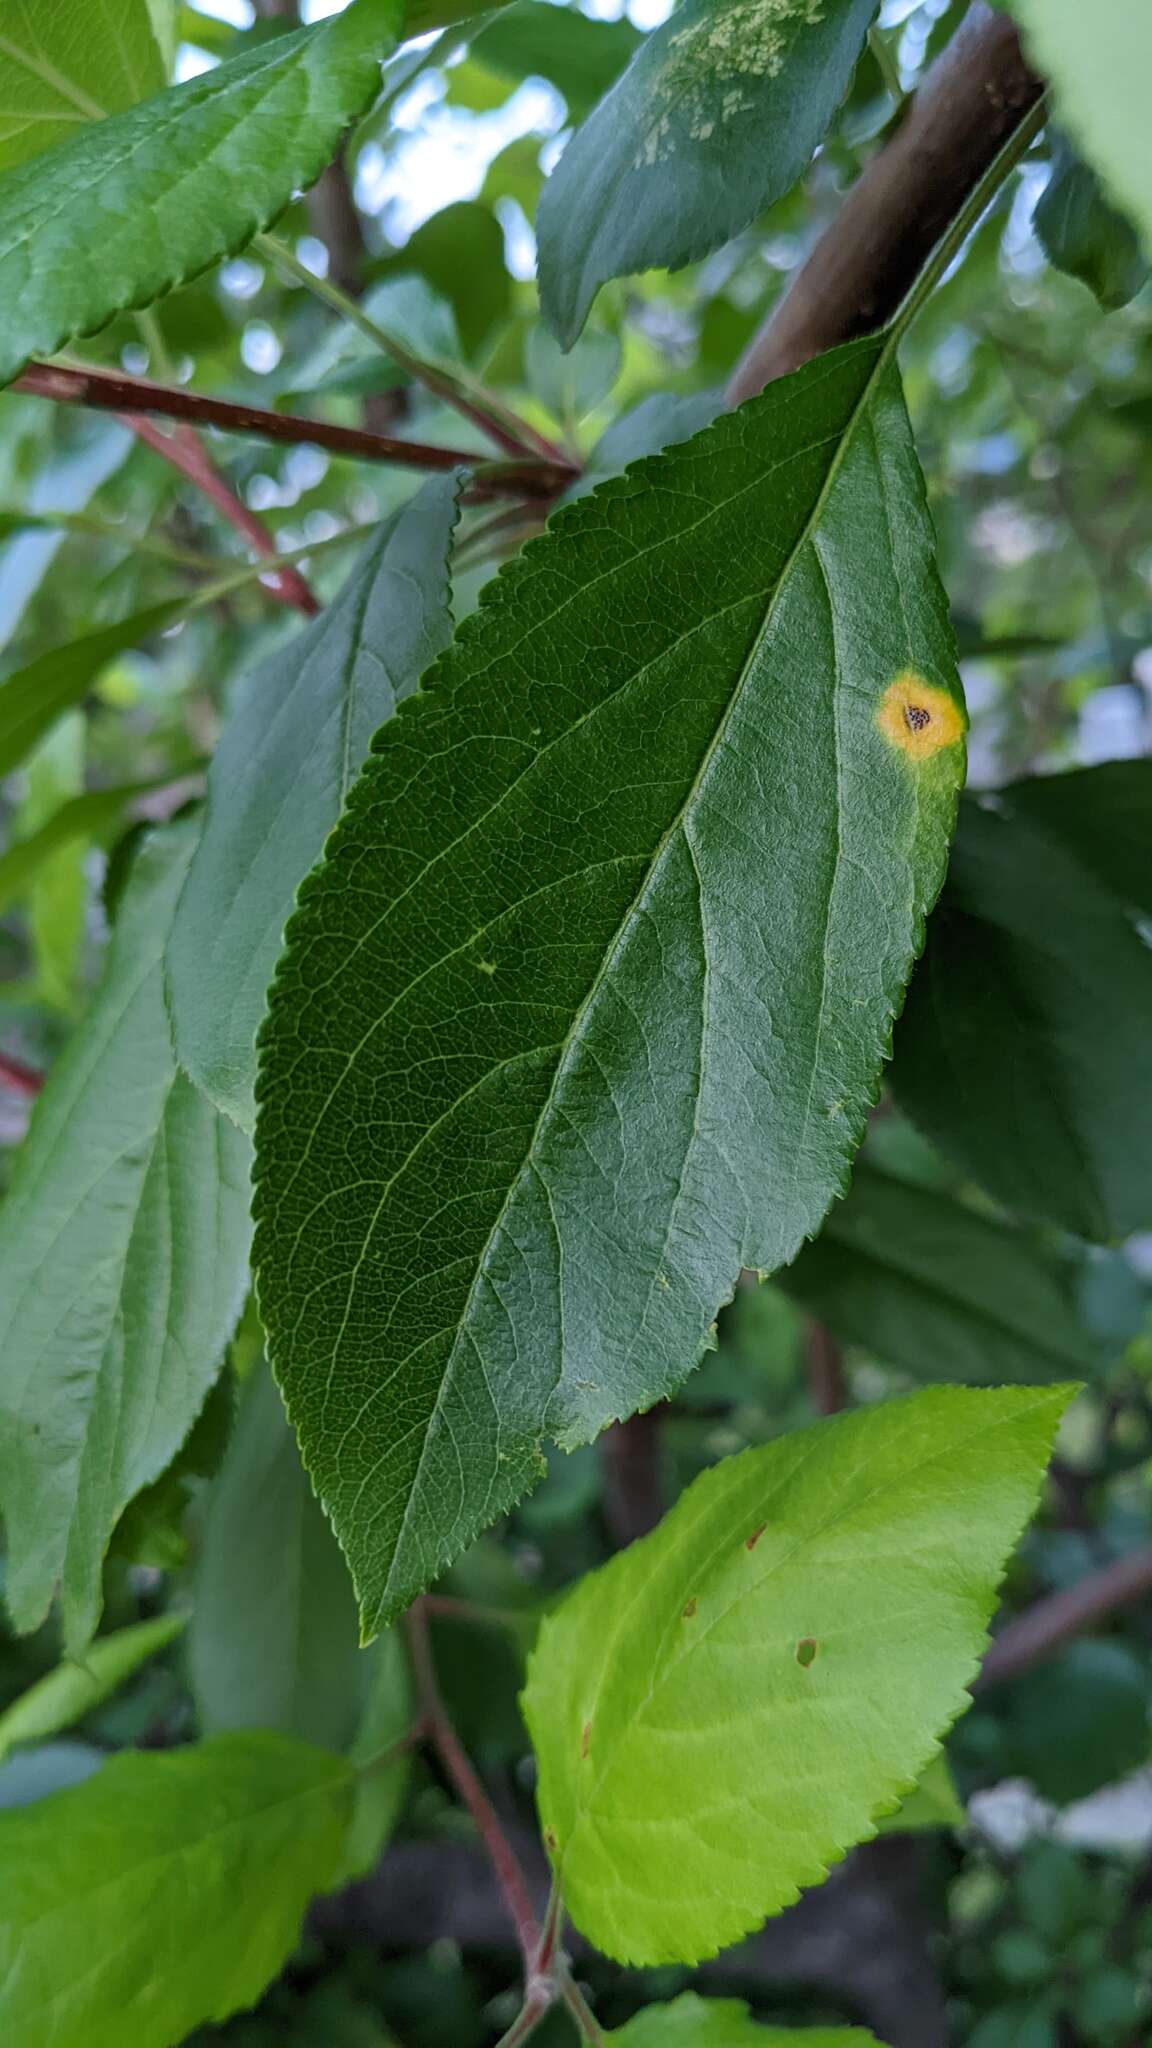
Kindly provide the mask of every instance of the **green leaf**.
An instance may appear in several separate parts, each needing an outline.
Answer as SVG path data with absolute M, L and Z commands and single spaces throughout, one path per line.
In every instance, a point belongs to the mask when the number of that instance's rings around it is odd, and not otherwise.
M 946 1754 L 942 1751 L 931 1759 L 916 1785 L 896 1810 L 878 1821 L 876 1831 L 878 1835 L 964 1826 L 966 1816 L 957 1794 Z
M 53 440 L 65 443 L 61 453 L 46 454 L 22 494 L 22 515 L 51 528 L 51 514 L 80 514 L 94 495 L 122 467 L 129 451 L 137 444 L 129 429 L 106 420 L 85 422 L 78 432 L 72 422 L 66 436 L 59 423 Z M 40 586 L 67 536 L 64 527 L 16 532 L 0 546 L 0 650 L 14 639 L 30 601 Z M 12 531 L 6 521 L 0 532 Z
M 1033 215 L 1033 226 L 1050 261 L 1085 284 L 1107 310 L 1123 306 L 1142 288 L 1149 271 L 1132 225 L 1107 202 L 1095 174 L 1061 136 L 1055 138 L 1050 178 Z
M 100 674 L 118 655 L 166 628 L 182 609 L 182 601 L 173 600 L 139 613 L 46 653 L 0 681 L 0 776 L 11 772 L 67 710 L 80 703 Z
M 537 220 L 541 309 L 563 347 L 573 345 L 600 285 L 612 278 L 657 266 L 676 269 L 717 249 L 790 187 L 804 169 L 843 97 L 876 10 L 877 0 L 685 0 L 669 21 L 646 40 L 628 69 L 570 143 L 542 193 Z
M 251 2006 L 291 1951 L 308 1901 L 335 1875 L 350 1807 L 353 1780 L 341 1761 L 285 1737 L 248 1734 L 227 1736 L 165 1754 L 153 1752 L 115 1756 L 87 1783 L 0 1817 L 0 2034 L 20 2048 L 60 2048 L 64 2042 L 98 2048 L 169 2048 L 197 2026 Z
M 644 38 L 627 20 L 609 21 L 594 20 L 570 7 L 546 6 L 546 0 L 518 0 L 518 4 L 506 8 L 471 38 L 471 54 L 491 70 L 517 82 L 532 76 L 544 77 L 564 96 L 573 119 L 581 119 L 606 92 L 634 55 Z
M 1056 1377 L 1087 1376 L 1101 1363 L 1094 1342 L 1077 1318 L 1069 1270 L 1009 1223 L 976 1213 L 953 1198 L 858 1163 L 848 1198 L 832 1210 L 819 1236 L 778 1279 L 779 1284 L 845 1341 L 863 1346 L 918 1379 L 966 1381 L 971 1384 L 1048 1381 Z
M 37 1627 L 61 1581 L 66 1644 L 86 1642 L 99 1616 L 101 1562 L 115 1521 L 129 1500 L 165 1468 L 188 1432 L 214 1378 L 245 1293 L 248 1146 L 176 1070 L 162 992 L 162 951 L 195 838 L 196 821 L 187 820 L 147 841 L 138 855 L 99 988 L 86 1016 L 40 1096 L 0 1219 L 0 1484 L 9 1539 L 7 1599 L 18 1630 Z
M 1012 10 L 1020 22 L 1026 47 L 1037 69 L 1053 84 L 1059 118 L 1138 229 L 1146 246 L 1152 241 L 1152 154 L 1148 147 L 1148 82 L 1152 74 L 1152 12 L 1139 0 L 1102 0 L 1088 9 L 1081 0 L 1012 0 Z
M 947 1387 L 836 1418 L 723 1462 L 698 1478 L 655 1532 L 588 1577 L 541 1629 L 523 1702 L 539 1765 L 539 1809 L 557 1878 L 576 1926 L 604 1953 L 630 1963 L 694 1962 L 737 1940 L 812 1884 L 912 1788 L 967 1698 L 1005 1560 L 1034 1505 L 1054 1431 L 1071 1389 L 977 1391 Z
M 586 330 L 566 356 L 543 324 L 534 322 L 526 338 L 524 350 L 525 368 L 531 392 L 569 432 L 608 396 L 620 373 L 622 352 L 618 339 L 604 331 Z
M 186 1071 L 211 1101 L 247 1130 L 252 1127 L 256 1033 L 297 886 L 318 857 L 347 800 L 372 738 L 451 636 L 446 559 L 456 518 L 459 477 L 435 477 L 378 530 L 338 599 L 287 648 L 281 648 L 244 679 L 209 773 L 207 820 L 176 915 L 168 950 L 167 969 L 178 1056 Z
M 36 999 L 67 1014 L 74 1009 L 79 950 L 83 941 L 87 893 L 81 848 L 74 842 L 61 844 L 41 864 L 29 893 L 28 924 L 35 961 L 34 989 Z M 41 739 L 24 766 L 25 795 L 18 813 L 19 827 L 34 837 L 65 800 L 76 799 L 83 788 L 87 722 L 79 712 L 71 712 Z
M 39 827 L 16 840 L 0 855 L 0 915 L 29 891 L 43 869 L 62 849 L 103 842 L 116 831 L 134 800 L 173 779 L 170 773 L 158 778 L 87 792 L 58 805 Z
M 90 1643 L 82 1658 L 65 1660 L 12 1703 L 0 1716 L 0 1761 L 21 1744 L 41 1742 L 78 1722 L 115 1691 L 142 1666 L 170 1644 L 185 1628 L 187 1616 L 172 1612 L 157 1619 L 125 1627 Z
M 261 1367 L 247 1384 L 232 1441 L 208 1500 L 202 1532 L 189 1651 L 191 1676 L 202 1727 L 209 1733 L 246 1727 L 271 1729 L 341 1751 L 354 1735 L 363 1704 L 366 1654 L 359 1649 L 355 1601 L 346 1566 L 304 1472 L 272 1375 Z
M 149 0 L 46 0 L 7 0 L 0 36 L 0 167 L 6 169 L 70 139 L 79 127 L 120 111 L 161 90 L 165 82 L 164 64 L 150 18 Z
M 677 1386 L 698 1358 L 741 1266 L 773 1270 L 818 1226 L 858 1142 L 926 912 L 939 884 L 964 750 L 947 623 L 898 379 L 885 344 L 871 339 L 828 356 L 670 453 L 646 461 L 556 515 L 548 533 L 499 574 L 422 687 L 381 730 L 322 864 L 303 885 L 261 1041 L 257 1270 L 271 1356 L 310 1472 L 350 1560 L 369 1632 L 391 1617 L 538 1475 L 543 1432 L 569 1448 Z
M 1127 906 L 1075 855 L 1079 826 L 1063 841 L 1058 778 L 1040 800 L 1047 811 L 1043 830 L 1029 818 L 1037 799 L 1018 785 L 992 800 L 963 804 L 948 881 L 897 1032 L 892 1084 L 903 1107 L 930 1137 L 1005 1206 L 1092 1239 L 1113 1240 L 1152 1223 L 1152 954 Z M 1075 820 L 1077 791 L 1068 790 L 1069 815 Z M 1148 888 L 1143 876 L 1132 880 L 1133 893 Z
M 400 1815 L 411 1771 L 411 1750 L 402 1746 L 416 1717 L 411 1676 L 402 1633 L 397 1629 L 384 1632 L 364 1654 L 369 1670 L 367 1693 L 360 1723 L 349 1751 L 350 1759 L 360 1768 L 355 1800 L 341 1871 L 342 1882 L 368 1873 L 375 1864 Z
M 75 336 L 93 332 L 122 309 L 143 306 L 237 250 L 284 209 L 295 191 L 310 184 L 329 160 L 349 123 L 369 105 L 380 83 L 379 61 L 393 47 L 399 0 L 356 0 L 346 11 L 316 27 L 275 38 L 201 76 L 84 130 L 46 156 L 0 176 L 0 384 L 11 381 L 34 355 L 52 355 Z
M 624 2048 L 877 2048 L 873 2035 L 856 2029 L 827 2028 L 796 2030 L 762 2026 L 754 2020 L 746 2004 L 730 2000 L 706 2000 L 688 1991 L 668 2005 L 651 2005 L 635 2015 L 623 2028 L 610 2032 L 606 2038 Z
M 412 275 L 422 277 L 436 294 L 450 305 L 466 353 L 474 357 L 512 308 L 512 284 L 505 266 L 504 229 L 490 208 L 476 201 L 456 201 L 422 223 L 397 254 L 374 265 L 374 276 L 389 280 Z
M 1117 902 L 1152 917 L 1152 760 L 1134 759 L 1108 762 L 1080 770 L 1020 780 L 1003 793 L 1013 812 L 1060 842 Z

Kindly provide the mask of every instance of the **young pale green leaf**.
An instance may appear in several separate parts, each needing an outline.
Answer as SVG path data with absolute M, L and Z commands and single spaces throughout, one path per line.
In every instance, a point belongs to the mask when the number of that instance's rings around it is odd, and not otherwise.
M 79 1658 L 65 1660 L 20 1696 L 0 1715 L 0 1761 L 19 1745 L 42 1742 L 79 1721 L 182 1633 L 187 1617 L 180 1613 L 170 1613 L 153 1620 L 122 1628 L 91 1643 Z
M 125 2048 L 168 2048 L 201 2025 L 252 2005 L 293 1948 L 307 1902 L 330 1883 L 338 1867 L 352 1800 L 352 1773 L 338 1759 L 283 1736 L 227 1735 L 180 1750 L 115 1756 L 86 1783 L 0 1817 L 0 2036 L 21 2048 Z
M 21 763 L 39 739 L 72 707 L 80 703 L 103 668 L 128 648 L 135 647 L 170 624 L 181 609 L 180 601 L 169 601 L 43 654 L 21 669 L 0 680 L 0 775 L 5 775 Z
M 1140 290 L 1148 275 L 1148 267 L 1132 225 L 1107 202 L 1095 173 L 1061 137 L 1056 139 L 1050 179 L 1034 211 L 1033 226 L 1050 261 L 1085 284 L 1107 310 L 1123 306 Z
M 367 1657 L 359 1647 L 355 1598 L 344 1560 L 310 1488 L 272 1376 L 260 1366 L 249 1381 L 226 1458 L 210 1493 L 203 1525 L 189 1653 L 191 1675 L 201 1723 L 206 1732 L 261 1726 L 341 1751 L 353 1738 L 363 1705 Z
M 21 0 L 9 0 L 0 17 L 0 171 L 35 156 L 72 137 L 79 126 L 120 111 L 162 90 L 167 77 L 147 0 Z
M 394 44 L 401 0 L 355 0 L 346 11 L 323 23 L 270 41 L 142 104 L 87 127 L 48 154 L 0 176 L 0 385 L 12 380 L 32 356 L 53 354 L 75 336 L 96 331 L 122 309 L 143 306 L 243 246 L 283 210 L 295 191 L 311 183 L 330 159 L 345 128 L 370 104 L 380 81 L 380 60 Z
M 539 1764 L 539 1809 L 556 1874 L 575 1924 L 603 1952 L 628 1963 L 694 1962 L 737 1940 L 812 1884 L 910 1790 L 963 1705 L 982 1650 L 1003 1564 L 1032 1509 L 1068 1388 L 979 1391 L 947 1387 L 818 1424 L 726 1461 L 698 1478 L 657 1530 L 585 1580 L 541 1629 L 523 1701 Z
M 85 1643 L 98 1619 L 102 1560 L 114 1523 L 130 1499 L 164 1470 L 188 1432 L 217 1372 L 246 1286 L 248 1146 L 176 1069 L 162 989 L 162 951 L 194 843 L 196 823 L 189 819 L 151 838 L 137 856 L 98 993 L 41 1096 L 0 1217 L 0 1490 L 9 1538 L 7 1600 L 19 1630 L 37 1627 L 61 1584 L 66 1644 Z
M 964 724 L 918 470 L 890 349 L 872 339 L 829 355 L 671 452 L 642 463 L 556 515 L 548 533 L 496 577 L 420 691 L 382 728 L 320 867 L 304 882 L 261 1040 L 257 1265 L 271 1355 L 308 1467 L 351 1562 L 369 1632 L 389 1619 L 538 1475 L 543 1433 L 569 1448 L 672 1390 L 694 1365 L 741 1267 L 776 1269 L 819 1224 L 858 1143 L 925 915 L 939 885 L 962 765 Z
M 1101 1363 L 1096 1345 L 1076 1314 L 1068 1270 L 1012 1224 L 977 1213 L 954 1199 L 860 1163 L 847 1199 L 832 1210 L 820 1233 L 777 1282 L 846 1342 L 861 1345 L 920 1380 L 956 1380 L 969 1383 L 1034 1382 L 1091 1374 Z
M 876 9 L 877 0 L 687 0 L 647 39 L 622 77 L 574 137 L 545 187 L 537 214 L 541 308 L 563 347 L 573 345 L 599 287 L 611 278 L 658 266 L 676 269 L 721 246 L 792 185 L 805 167 L 843 97 Z
M 946 889 L 897 1033 L 892 1085 L 909 1117 L 1004 1205 L 1089 1238 L 1108 1241 L 1152 1225 L 1152 958 L 1128 904 L 1147 891 L 1146 872 L 1134 872 L 1128 897 L 1118 897 L 1077 854 L 1080 777 L 1067 777 L 1068 838 L 1063 837 L 1060 779 L 1006 790 L 993 801 L 964 803 Z M 1045 815 L 1032 823 L 1033 789 Z
M 689 1991 L 668 2005 L 651 2005 L 635 2015 L 622 2029 L 614 2030 L 605 2038 L 626 2048 L 878 2048 L 873 2036 L 858 2029 L 827 2028 L 795 2030 L 764 2026 L 755 2021 L 746 2005 L 732 2000 L 706 2000 Z
M 1152 246 L 1152 153 L 1148 146 L 1148 82 L 1152 74 L 1152 11 L 1140 0 L 1098 0 L 1089 8 L 1080 0 L 1011 0 L 1012 11 L 1019 20 L 1027 49 L 1036 66 L 1054 87 L 1058 116 L 1139 230 L 1145 246 Z
M 289 646 L 262 663 L 242 684 L 209 773 L 207 821 L 178 908 L 168 949 L 167 974 L 178 1056 L 187 1072 L 213 1103 L 246 1129 L 252 1128 L 256 1033 L 295 893 L 340 814 L 373 736 L 451 637 L 446 558 L 455 521 L 459 479 L 435 478 L 381 527 L 338 599 Z
M 959 1799 L 946 1754 L 942 1751 L 932 1758 L 915 1786 L 895 1811 L 878 1819 L 876 1830 L 878 1835 L 964 1826 L 965 1811 Z

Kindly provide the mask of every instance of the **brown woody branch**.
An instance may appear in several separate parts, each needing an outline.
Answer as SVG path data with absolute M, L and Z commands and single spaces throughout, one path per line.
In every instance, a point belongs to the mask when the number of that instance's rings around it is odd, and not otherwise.
M 1065 1645 L 1117 1611 L 1152 1597 L 1152 1543 L 1090 1574 L 1072 1586 L 1045 1597 L 1004 1627 L 986 1654 L 976 1690 L 1016 1678 L 1057 1653 Z
M 979 1 L 925 78 L 895 133 L 867 167 L 737 365 L 727 391 L 733 406 L 828 348 L 878 328 L 895 312 L 944 232 L 1025 115 L 1043 95 L 1043 81 L 1029 68 L 1011 19 Z

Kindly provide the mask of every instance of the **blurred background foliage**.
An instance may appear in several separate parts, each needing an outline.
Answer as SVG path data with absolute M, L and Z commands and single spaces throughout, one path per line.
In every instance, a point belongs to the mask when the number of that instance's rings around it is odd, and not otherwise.
M 833 132 L 802 185 L 702 265 L 609 285 L 573 355 L 563 359 L 537 317 L 532 223 L 542 182 L 566 137 L 667 9 L 662 0 L 588 0 L 583 9 L 523 0 L 472 38 L 448 31 L 393 59 L 384 101 L 351 139 L 345 163 L 358 210 L 353 241 L 324 241 L 317 209 L 301 199 L 278 230 L 312 271 L 333 267 L 423 354 L 464 361 L 599 474 L 701 422 L 743 347 L 964 11 L 947 0 L 890 0 Z M 972 710 L 971 781 L 986 789 L 1029 773 L 1146 754 L 1152 729 L 1152 292 L 1109 307 L 1049 260 L 1034 217 L 1060 144 L 1043 137 L 915 326 L 902 355 Z M 84 703 L 57 724 L 0 795 L 0 1035 L 31 1068 L 46 1064 L 69 1033 L 99 961 L 124 834 L 194 798 L 240 668 L 295 631 L 226 525 L 121 423 L 9 393 L 0 400 L 0 655 L 8 671 L 174 599 L 173 621 L 129 650 L 93 659 Z M 858 1401 L 874 1401 L 925 1378 L 1088 1376 L 1042 1514 L 1012 1570 L 1007 1609 L 1021 1609 L 1152 1538 L 1152 1238 L 1100 1251 L 1007 1223 L 889 1107 L 876 1121 L 840 1236 L 856 1262 L 850 1309 L 808 1252 L 781 1284 L 743 1287 L 721 1318 L 717 1348 L 662 1416 L 659 1455 L 668 1499 L 706 1463 L 810 1420 L 829 1369 Z M 915 1902 L 902 1934 L 944 1990 L 952 2039 L 971 2048 L 1119 2047 L 1149 2038 L 1152 1973 L 1152 1617 L 1145 1602 L 1016 1680 L 983 1691 L 948 1746 L 965 1822 L 917 1836 Z M 247 2048 L 314 2042 L 328 2048 L 482 2048 L 514 2016 L 514 1955 L 477 1891 L 467 1825 L 428 1764 L 413 1765 L 389 1884 L 367 1879 L 344 1908 L 318 1907 L 298 1956 L 255 2014 L 195 2038 Z M 307 292 L 247 254 L 84 345 L 88 361 L 190 382 L 206 392 L 459 446 L 468 431 Z M 610 1451 L 553 1457 L 544 1485 L 448 1575 L 435 1648 L 459 1731 L 511 1817 L 529 1827 L 532 1777 L 516 1696 L 536 1616 L 557 1591 L 608 1553 L 620 1534 Z M 259 1339 L 242 1328 L 227 1376 L 179 1462 L 124 1518 L 108 1567 L 106 1632 L 180 1609 L 190 1582 L 210 1568 L 204 1512 Z M 357 534 L 411 493 L 415 479 L 398 469 L 213 434 L 213 457 L 325 597 L 349 572 Z M 87 1774 L 110 1747 L 181 1742 L 204 1716 L 177 1639 L 57 1740 L 19 1745 L 0 1769 L 0 1801 L 16 1803 Z M 714 1964 L 707 1977 L 776 2021 L 867 2018 L 851 1863 L 816 1928 Z M 283 23 L 253 18 L 246 0 L 204 0 L 181 11 L 178 75 L 187 76 Z M 456 558 L 455 609 L 466 611 L 521 530 L 493 525 L 491 507 L 467 513 Z M 582 1959 L 607 2024 L 691 1981 L 686 1971 L 632 1974 Z M 59 1650 L 50 1630 L 0 1643 L 0 1710 L 55 1666 Z M 936 1203 L 963 1209 L 983 1282 L 977 1303 L 927 1227 Z M 904 1203 L 903 1270 L 870 1255 L 869 1208 Z M 1049 1290 L 1023 1332 L 1013 1317 L 1024 1256 Z M 0 1136 L 11 1149 L 28 1115 L 24 1093 L 0 1091 Z M 437 1893 L 420 1859 L 429 1844 L 463 1854 Z M 813 1359 L 812 1310 L 832 1331 L 832 1355 Z M 243 1577 L 242 1535 L 225 1568 Z M 546 72 L 537 22 L 550 12 Z M 566 2038 L 559 2018 L 538 2039 Z

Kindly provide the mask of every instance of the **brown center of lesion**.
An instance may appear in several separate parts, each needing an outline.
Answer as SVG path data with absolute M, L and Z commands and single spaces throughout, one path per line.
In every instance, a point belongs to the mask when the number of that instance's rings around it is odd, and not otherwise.
M 906 704 L 904 708 L 904 715 L 909 730 L 913 732 L 920 732 L 930 724 L 932 715 L 929 709 L 924 706 L 915 704 Z

